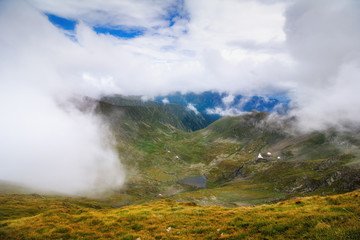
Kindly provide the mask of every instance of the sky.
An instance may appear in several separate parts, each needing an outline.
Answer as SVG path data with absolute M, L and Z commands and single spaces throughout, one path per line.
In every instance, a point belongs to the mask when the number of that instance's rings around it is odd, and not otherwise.
M 67 180 L 61 184 L 55 179 L 44 186 L 71 193 L 94 187 L 84 183 L 102 181 L 110 186 L 123 183 L 124 174 L 111 143 L 111 134 L 102 121 L 91 112 L 83 113 L 70 105 L 69 100 L 75 96 L 89 96 L 95 98 L 105 94 L 142 95 L 148 98 L 177 91 L 184 92 L 200 92 L 209 90 L 247 95 L 282 95 L 290 98 L 292 105 L 291 115 L 297 116 L 300 130 L 321 130 L 331 126 L 342 127 L 360 123 L 360 93 L 358 95 L 360 70 L 360 2 L 356 0 L 224 0 L 124 0 L 120 1 L 80 0 L 1 0 L 0 5 L 0 104 L 3 116 L 0 121 L 0 138 L 0 178 L 36 184 L 43 181 L 46 174 Z M 21 179 L 14 172 L 25 163 L 33 173 L 24 172 Z M 104 169 L 112 172 L 105 180 L 96 169 L 100 161 Z M 68 171 L 75 158 L 78 165 L 70 175 Z M 66 156 L 59 154 L 48 164 L 51 155 L 57 152 L 67 152 Z M 84 149 L 92 149 L 98 154 L 91 154 Z M 89 171 L 83 172 L 85 164 Z M 73 141 L 68 143 L 69 135 Z M 79 183 L 75 187 L 71 182 Z M 44 172 L 44 164 L 48 170 Z

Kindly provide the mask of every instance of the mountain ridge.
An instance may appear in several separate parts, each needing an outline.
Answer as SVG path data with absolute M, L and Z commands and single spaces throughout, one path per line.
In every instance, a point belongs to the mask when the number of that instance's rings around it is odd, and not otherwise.
M 302 133 L 293 127 L 295 119 L 288 119 L 267 113 L 254 111 L 238 116 L 224 117 L 197 131 L 193 131 L 184 125 L 180 118 L 161 105 L 148 106 L 139 104 L 111 103 L 107 101 L 86 99 L 82 111 L 89 111 L 90 105 L 96 104 L 95 112 L 110 128 L 114 136 L 117 150 L 127 176 L 123 187 L 106 192 L 105 196 L 88 198 L 56 196 L 56 194 L 9 194 L 17 191 L 28 193 L 32 191 L 12 184 L 1 183 L 0 188 L 6 186 L 0 196 L 0 239 L 32 239 L 51 238 L 74 239 L 114 238 L 126 240 L 133 239 L 272 239 L 330 239 L 334 238 L 359 239 L 360 191 L 360 178 L 360 131 L 345 132 L 334 129 Z
M 359 156 L 359 142 L 360 136 L 359 132 L 347 133 L 328 130 L 321 132 L 301 133 L 294 130 L 293 123 L 296 119 L 277 118 L 267 113 L 254 111 L 240 116 L 230 116 L 222 118 L 202 129 L 192 132 L 172 125 L 171 119 L 167 122 L 141 116 L 142 106 L 126 106 L 141 113 L 138 115 L 124 115 L 124 109 L 115 105 L 108 105 L 110 109 L 102 112 L 104 119 L 109 122 L 117 139 L 117 149 L 129 175 L 124 191 L 129 198 L 135 196 L 140 201 L 147 201 L 164 195 L 180 201 L 194 201 L 206 205 L 211 204 L 229 206 L 240 204 L 257 204 L 267 202 L 277 201 L 296 195 L 309 195 L 324 192 L 331 194 L 354 190 L 360 187 L 360 181 L 356 180 L 360 177 Z M 199 176 L 206 176 L 206 187 L 201 189 L 184 184 L 184 180 Z M 158 111 L 166 111 L 165 105 L 159 105 Z M 122 112 L 117 119 L 113 117 L 116 112 Z M 257 159 L 259 153 L 263 155 L 263 159 Z
M 95 111 L 109 127 L 114 136 L 116 148 L 127 176 L 124 187 L 108 192 L 114 196 L 106 200 L 117 206 L 140 203 L 166 196 L 179 201 L 194 201 L 203 205 L 211 204 L 225 206 L 250 205 L 277 201 L 295 196 L 305 196 L 315 194 L 335 194 L 354 190 L 360 187 L 360 131 L 344 132 L 332 130 L 303 133 L 294 129 L 293 123 L 297 120 L 272 114 L 254 111 L 238 116 L 224 117 L 202 129 L 194 131 L 175 114 L 170 111 L 181 110 L 186 116 L 188 109 L 178 105 L 170 110 L 166 107 L 173 105 L 155 103 L 150 101 L 145 102 L 138 99 L 124 99 L 113 97 L 99 100 L 89 99 L 85 100 L 84 106 L 96 104 Z M 202 175 L 206 180 L 200 183 L 188 184 L 190 179 L 202 179 Z M 259 152 L 264 158 L 258 158 Z
M 167 116 L 174 119 L 178 118 L 181 122 L 183 126 L 178 123 L 172 124 L 175 126 L 183 130 L 188 131 L 195 131 L 206 127 L 207 123 L 202 115 L 203 114 L 197 114 L 193 112 L 178 104 L 164 104 L 149 100 L 145 101 L 140 98 L 142 97 L 135 97 L 137 96 L 129 97 L 122 96 L 116 95 L 118 96 L 105 96 L 101 98 L 101 102 L 105 102 L 121 107 L 144 107 L 150 109 L 162 109 Z M 163 121 L 160 118 L 156 120 Z
M 264 112 L 284 114 L 288 111 L 290 100 L 283 96 L 272 96 L 268 97 L 260 96 L 246 96 L 238 94 L 231 94 L 224 92 L 206 91 L 199 93 L 189 92 L 184 94 L 177 92 L 171 94 L 155 97 L 154 100 L 161 103 L 175 103 L 192 109 L 202 114 L 205 118 L 208 124 L 209 124 L 227 115 L 238 115 L 255 110 Z

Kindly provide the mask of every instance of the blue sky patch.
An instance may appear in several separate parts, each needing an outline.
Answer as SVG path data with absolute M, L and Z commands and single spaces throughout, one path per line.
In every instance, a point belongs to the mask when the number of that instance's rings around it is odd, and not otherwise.
M 98 27 L 93 27 L 93 29 L 96 33 L 101 34 L 108 34 L 121 38 L 126 38 L 128 39 L 137 37 L 143 35 L 145 31 L 145 28 L 130 28 L 124 27 L 123 29 L 118 27 L 114 27 L 96 26 Z M 46 13 L 45 14 L 51 23 L 57 27 L 64 30 L 73 32 L 78 21 L 61 17 L 52 14 Z M 72 39 L 74 39 L 74 36 L 71 36 Z
M 143 28 L 124 29 L 115 28 L 103 27 L 99 26 L 101 27 L 93 27 L 93 29 L 96 33 L 107 34 L 113 35 L 113 36 L 121 38 L 126 38 L 128 39 L 137 37 L 143 35 L 145 31 L 145 29 Z
M 122 38 L 129 39 L 144 35 L 146 28 L 142 28 L 141 26 L 137 27 L 119 26 L 103 26 L 92 26 L 92 29 L 98 34 L 108 34 L 117 37 Z M 175 24 L 178 19 L 183 19 L 190 20 L 189 15 L 185 7 L 183 0 L 177 0 L 175 4 L 168 8 L 166 16 L 161 16 L 166 20 L 167 20 L 169 24 L 168 26 L 171 27 Z M 64 18 L 50 13 L 45 13 L 51 23 L 57 27 L 64 30 L 74 32 L 75 27 L 78 22 L 77 20 Z M 187 34 L 187 30 L 184 30 L 183 34 Z
M 57 27 L 62 29 L 70 31 L 74 31 L 75 27 L 78 21 L 64 18 L 51 14 L 46 13 L 44 14 L 48 17 L 49 21 Z
M 190 18 L 188 12 L 187 12 L 185 7 L 184 0 L 177 0 L 176 3 L 169 8 L 167 10 L 167 16 L 166 16 L 163 18 L 169 22 L 169 27 L 172 27 L 175 23 L 177 19 L 184 19 L 189 20 Z

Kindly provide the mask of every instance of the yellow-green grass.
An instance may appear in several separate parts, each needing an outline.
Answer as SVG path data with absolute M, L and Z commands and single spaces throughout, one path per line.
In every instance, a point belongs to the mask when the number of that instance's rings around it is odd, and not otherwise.
M 90 200 L 58 197 L 44 197 L 36 195 L 0 195 L 0 210 L 2 214 L 0 222 L 0 239 L 142 239 L 360 239 L 360 190 L 346 194 L 323 197 L 317 196 L 293 199 L 275 204 L 252 207 L 226 208 L 215 206 L 199 206 L 192 202 L 177 202 L 170 200 L 161 200 L 143 204 L 114 209 Z
M 254 184 L 247 180 L 239 180 L 241 181 L 232 182 L 220 187 L 213 188 L 201 189 L 194 191 L 181 192 L 173 196 L 172 195 L 172 199 L 183 201 L 194 201 L 202 205 L 217 205 L 228 206 L 233 207 L 237 205 L 240 206 L 247 206 L 269 202 L 279 201 L 281 199 L 285 198 L 285 193 L 279 192 L 272 190 L 271 184 Z

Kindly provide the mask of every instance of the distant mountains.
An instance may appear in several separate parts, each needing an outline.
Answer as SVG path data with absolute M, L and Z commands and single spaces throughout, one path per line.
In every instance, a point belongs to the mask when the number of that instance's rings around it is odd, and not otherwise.
M 290 100 L 285 97 L 244 96 L 208 91 L 200 93 L 190 93 L 182 94 L 179 92 L 163 96 L 158 96 L 151 100 L 144 100 L 139 96 L 124 96 L 116 95 L 103 97 L 103 101 L 125 108 L 131 106 L 136 106 L 143 110 L 142 115 L 147 118 L 151 118 L 149 110 L 151 109 L 153 115 L 158 115 L 153 112 L 159 112 L 159 108 L 165 109 L 164 115 L 158 119 L 160 122 L 166 119 L 174 126 L 185 131 L 194 131 L 202 129 L 224 116 L 233 116 L 240 115 L 253 110 L 263 112 L 284 114 L 288 111 Z
M 238 116 L 226 116 L 197 131 L 191 130 L 205 125 L 202 112 L 196 113 L 188 107 L 176 104 L 141 100 L 141 97 L 117 96 L 105 96 L 101 100 L 87 99 L 77 104 L 82 111 L 86 111 L 87 107 L 91 105 L 95 112 L 112 133 L 113 145 L 116 149 L 126 174 L 126 181 L 122 189 L 115 190 L 115 195 L 106 201 L 116 207 L 159 199 L 164 197 L 179 201 L 190 201 L 205 205 L 238 206 L 246 206 L 278 201 L 299 196 L 333 194 L 351 191 L 360 188 L 360 129 L 354 129 L 348 132 L 330 129 L 305 133 L 299 131 L 294 125 L 296 118 L 273 115 L 264 112 L 254 111 Z M 0 187 L 7 192 L 15 192 L 26 191 L 14 185 L 0 182 Z M 259 158 L 260 153 L 263 157 Z
M 338 131 L 331 129 L 306 133 L 299 132 L 293 125 L 295 118 L 278 117 L 264 112 L 254 111 L 238 116 L 226 116 L 197 131 L 190 131 L 204 124 L 203 115 L 198 107 L 198 113 L 188 107 L 176 104 L 150 101 L 142 101 L 140 97 L 110 96 L 98 101 L 97 112 L 110 127 L 116 142 L 116 148 L 127 174 L 126 184 L 119 194 L 118 199 L 114 203 L 119 206 L 166 197 L 179 201 L 193 201 L 205 205 L 240 206 L 272 202 L 303 195 L 328 194 L 347 192 L 360 188 L 360 130 L 355 129 L 350 132 Z M 264 158 L 258 158 L 259 152 Z
M 286 113 L 289 107 L 290 100 L 288 98 L 281 96 L 266 97 L 260 96 L 252 96 L 234 95 L 222 92 L 224 93 L 208 91 L 200 93 L 191 93 L 182 94 L 178 92 L 168 95 L 156 97 L 154 100 L 160 103 L 165 103 L 178 104 L 184 106 L 189 110 L 202 115 L 206 121 L 207 125 L 219 119 L 224 116 L 233 115 L 238 115 L 255 110 L 257 111 L 270 113 L 275 112 L 281 114 Z
M 131 96 L 133 97 L 125 96 L 116 95 L 112 96 L 106 96 L 102 98 L 102 102 L 111 104 L 121 109 L 125 112 L 122 117 L 134 119 L 143 121 L 148 122 L 157 122 L 163 124 L 169 124 L 177 128 L 187 132 L 191 131 L 195 131 L 204 128 L 214 121 L 208 121 L 201 113 L 198 113 L 190 110 L 183 106 L 178 104 L 166 104 L 149 100 L 147 101 L 142 100 L 141 97 Z

